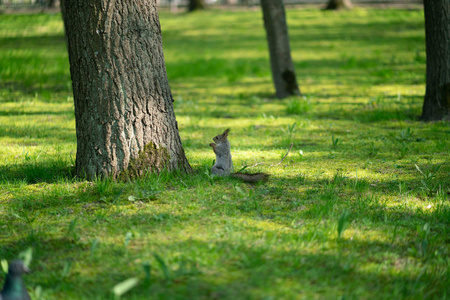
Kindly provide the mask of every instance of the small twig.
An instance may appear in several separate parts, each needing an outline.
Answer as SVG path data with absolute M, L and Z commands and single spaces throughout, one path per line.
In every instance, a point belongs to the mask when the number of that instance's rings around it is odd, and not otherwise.
M 293 146 L 293 142 L 292 144 L 291 142 L 289 150 L 287 152 L 281 160 L 276 164 L 268 166 L 271 167 L 275 166 L 280 165 L 287 156 L 291 150 Z
M 246 168 L 250 168 L 257 167 L 255 166 L 266 164 L 264 162 L 260 162 L 253 165 L 249 166 L 246 166 Z
M 277 166 L 278 165 L 282 163 L 283 161 L 287 156 L 291 150 L 293 146 L 293 142 L 292 144 L 291 142 L 290 147 L 287 152 L 281 160 L 281 161 L 276 164 L 270 165 L 269 167 Z M 244 166 L 241 170 L 255 167 L 259 165 L 263 165 L 267 163 L 264 162 L 259 162 L 255 164 L 250 166 Z

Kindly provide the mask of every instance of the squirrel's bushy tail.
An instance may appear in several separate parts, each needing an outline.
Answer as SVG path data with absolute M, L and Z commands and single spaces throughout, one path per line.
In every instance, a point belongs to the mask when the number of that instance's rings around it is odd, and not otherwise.
M 256 173 L 252 174 L 242 173 L 232 173 L 231 176 L 242 180 L 249 183 L 254 183 L 262 181 L 267 181 L 270 176 L 269 174 L 265 173 Z

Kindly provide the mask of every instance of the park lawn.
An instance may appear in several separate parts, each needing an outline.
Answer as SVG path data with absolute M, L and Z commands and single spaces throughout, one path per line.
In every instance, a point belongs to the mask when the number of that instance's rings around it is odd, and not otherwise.
M 0 15 L 0 259 L 11 260 L 30 247 L 34 250 L 31 268 L 35 271 L 24 279 L 34 299 L 112 299 L 115 285 L 131 277 L 140 281 L 123 299 L 447 299 L 450 295 L 450 125 L 446 122 L 423 123 L 418 121 L 425 90 L 425 55 L 423 11 L 360 9 L 336 13 L 311 9 L 287 10 L 292 53 L 303 98 L 275 99 L 261 14 L 258 10 L 234 11 L 209 11 L 191 14 L 160 13 L 164 50 L 180 133 L 187 156 L 194 170 L 193 175 L 171 174 L 149 175 L 134 182 L 85 181 L 73 176 L 76 147 L 75 125 L 68 59 L 61 15 Z M 273 175 L 267 183 L 249 185 L 233 179 L 211 178 L 208 173 L 215 156 L 208 146 L 213 136 L 229 128 L 235 169 L 262 163 L 245 171 L 265 171 Z M 282 161 L 292 142 L 293 148 Z

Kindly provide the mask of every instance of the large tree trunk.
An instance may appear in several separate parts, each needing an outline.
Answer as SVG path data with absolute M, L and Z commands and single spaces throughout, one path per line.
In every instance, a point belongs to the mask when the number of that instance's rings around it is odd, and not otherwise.
M 329 1 L 326 7 L 324 8 L 327 10 L 331 10 L 346 9 L 350 9 L 352 6 L 350 0 L 329 0 Z
M 267 38 L 270 55 L 272 74 L 277 96 L 279 99 L 294 95 L 300 95 L 299 87 L 298 86 L 294 66 L 292 61 L 289 40 L 287 25 L 284 7 L 282 0 L 261 0 L 264 22 Z
M 206 8 L 206 4 L 204 0 L 189 0 L 188 11 L 191 12 L 197 10 L 202 10 Z
M 146 171 L 157 172 L 165 169 L 170 171 L 176 169 L 187 171 L 191 169 L 182 147 L 172 104 L 173 100 L 168 82 L 163 54 L 161 31 L 155 1 L 131 0 L 102 0 L 96 1 L 74 0 L 66 0 L 61 4 L 67 37 L 74 97 L 77 141 L 76 175 L 89 178 L 112 176 L 112 178 L 143 175 Z
M 421 118 L 426 121 L 439 120 L 450 117 L 450 0 L 424 0 L 425 23 L 427 67 L 426 72 L 426 91 Z

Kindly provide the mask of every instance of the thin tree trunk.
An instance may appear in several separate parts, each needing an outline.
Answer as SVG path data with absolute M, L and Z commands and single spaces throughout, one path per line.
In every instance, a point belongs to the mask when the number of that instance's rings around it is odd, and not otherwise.
M 329 0 L 329 1 L 326 7 L 324 8 L 327 10 L 333 10 L 346 9 L 350 9 L 352 6 L 350 0 Z
M 161 31 L 155 1 L 123 0 L 102 0 L 96 1 L 66 0 L 61 4 L 67 37 L 74 97 L 77 141 L 76 168 L 77 175 L 91 179 L 97 176 L 111 176 L 115 178 L 122 176 L 139 176 L 148 171 L 155 171 L 180 169 L 184 171 L 191 170 L 182 147 L 172 104 L 173 100 L 167 78 L 163 54 Z
M 171 0 L 170 3 L 170 11 L 174 13 L 178 11 L 179 1 L 180 0 Z
M 282 0 L 261 0 L 264 22 L 267 38 L 270 55 L 272 74 L 277 96 L 279 99 L 294 95 L 300 95 L 300 91 L 298 86 L 294 67 L 291 56 L 289 38 L 285 13 L 284 6 Z
M 191 12 L 197 10 L 202 10 L 206 8 L 206 4 L 204 0 L 189 0 L 188 11 Z
M 54 8 L 56 5 L 56 0 L 47 0 L 47 7 L 50 8 Z
M 426 91 L 421 119 L 426 121 L 439 120 L 450 117 L 450 0 L 424 0 L 425 24 L 427 66 L 426 77 Z

